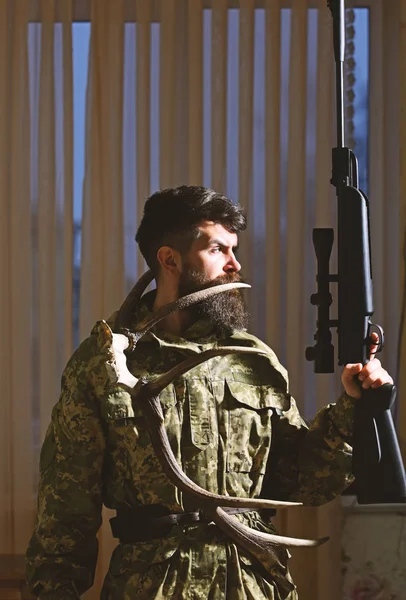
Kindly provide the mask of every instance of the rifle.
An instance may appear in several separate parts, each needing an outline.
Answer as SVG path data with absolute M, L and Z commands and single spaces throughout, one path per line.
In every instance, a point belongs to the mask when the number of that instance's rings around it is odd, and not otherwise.
M 311 303 L 317 306 L 317 329 L 314 338 L 317 344 L 306 349 L 306 359 L 314 362 L 314 372 L 319 373 L 334 373 L 334 350 L 330 328 L 338 327 L 338 364 L 359 363 L 366 364 L 369 359 L 369 348 L 372 343 L 371 335 L 374 331 L 378 336 L 378 351 L 382 350 L 384 338 L 382 327 L 372 324 L 373 306 L 369 202 L 366 196 L 359 188 L 357 159 L 352 150 L 344 146 L 344 113 L 343 80 L 345 45 L 345 0 L 329 0 L 327 4 L 331 11 L 333 19 L 333 33 L 336 75 L 337 145 L 332 151 L 332 184 L 336 189 L 338 203 L 337 216 L 338 238 L 338 275 L 330 275 L 329 262 L 334 239 L 334 229 L 313 229 L 313 241 L 317 262 L 317 293 L 311 296 Z M 355 404 L 353 439 L 353 470 L 358 504 L 406 503 L 406 481 L 405 472 L 391 413 L 396 394 L 395 386 L 387 384 L 378 388 L 361 391 L 361 397 Z M 338 320 L 331 320 L 329 314 L 332 297 L 329 288 L 330 281 L 338 283 Z

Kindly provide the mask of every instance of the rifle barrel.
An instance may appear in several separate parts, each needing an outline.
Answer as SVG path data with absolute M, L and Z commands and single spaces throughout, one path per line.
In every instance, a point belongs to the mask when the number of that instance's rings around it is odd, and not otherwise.
M 344 0 L 329 0 L 328 5 L 331 11 L 333 19 L 333 39 L 336 68 L 336 93 L 337 115 L 337 147 L 340 148 L 344 147 L 345 138 L 344 125 L 344 98 L 343 81 L 345 53 L 345 7 Z
M 345 138 L 345 130 L 344 126 L 345 122 L 344 117 L 344 98 L 343 81 L 344 65 L 341 61 L 336 63 L 336 91 L 337 113 L 337 148 L 344 148 Z

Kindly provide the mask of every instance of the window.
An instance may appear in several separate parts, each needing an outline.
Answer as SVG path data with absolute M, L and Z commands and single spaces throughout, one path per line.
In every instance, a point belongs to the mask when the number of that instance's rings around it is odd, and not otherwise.
M 347 142 L 354 150 L 359 160 L 360 186 L 368 194 L 368 139 L 369 117 L 368 91 L 369 83 L 369 8 L 357 8 L 348 11 L 346 85 L 347 108 L 346 112 Z M 78 342 L 82 197 L 85 158 L 86 114 L 86 95 L 91 24 L 83 21 L 73 23 L 74 127 L 74 212 L 75 232 L 74 255 L 74 312 L 75 346 Z M 264 221 L 265 209 L 263 204 L 266 166 L 264 157 L 265 139 L 264 125 L 265 113 L 264 81 L 265 57 L 265 9 L 257 8 L 255 12 L 254 138 L 253 149 L 253 192 L 256 202 L 253 217 L 259 243 L 256 247 L 256 259 L 260 262 L 263 258 Z M 234 198 L 238 196 L 238 76 L 239 8 L 229 8 L 228 24 L 229 36 L 228 46 L 227 169 L 227 193 Z M 317 60 L 317 28 L 318 12 L 316 8 L 308 10 L 308 88 L 307 143 L 308 169 L 307 196 L 314 194 L 315 180 L 315 127 L 317 116 L 314 109 Z M 281 13 L 282 36 L 281 41 L 282 72 L 281 91 L 281 122 L 282 130 L 281 145 L 282 167 L 281 211 L 281 232 L 286 231 L 286 215 L 285 211 L 287 147 L 290 34 L 290 8 L 282 8 Z M 156 22 L 151 25 L 151 190 L 159 188 L 159 57 L 160 25 Z M 211 8 L 205 8 L 204 13 L 204 154 L 203 184 L 211 186 L 211 147 L 209 133 L 211 129 L 211 97 L 210 90 L 211 60 Z M 125 86 L 132 90 L 132 102 L 135 102 L 135 79 L 136 23 L 128 22 L 125 31 Z M 136 126 L 132 115 L 125 114 L 124 138 L 123 143 L 125 149 L 132 147 L 128 163 L 124 154 L 124 169 L 134 165 Z M 130 283 L 134 278 L 134 253 L 135 214 L 129 214 L 126 251 L 127 278 Z M 127 178 L 128 186 L 124 193 L 135 196 L 135 172 L 133 178 Z M 254 284 L 261 286 L 266 274 L 259 268 Z M 86 3 L 77 3 L 82 17 L 86 15 Z M 261 304 L 255 307 L 258 314 L 257 323 L 261 321 Z M 35 49 L 31 47 L 31 61 L 35 56 Z M 42 27 L 34 23 L 29 27 Z
M 79 342 L 79 321 L 81 240 L 82 200 L 84 173 L 85 169 L 86 97 L 88 74 L 88 63 L 91 27 L 89 22 L 75 22 L 72 27 L 73 61 L 74 119 L 74 237 L 74 273 L 73 296 L 74 318 L 74 345 L 77 346 Z

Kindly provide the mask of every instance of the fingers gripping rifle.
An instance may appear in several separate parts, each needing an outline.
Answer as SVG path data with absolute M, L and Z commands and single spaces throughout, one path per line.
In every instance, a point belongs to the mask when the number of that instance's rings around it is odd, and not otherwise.
M 334 229 L 313 229 L 313 240 L 317 261 L 318 292 L 311 297 L 311 302 L 318 307 L 318 316 L 315 346 L 306 349 L 306 359 L 314 361 L 314 372 L 323 373 L 334 372 L 334 350 L 331 340 L 330 327 L 338 327 L 338 365 L 368 362 L 372 331 L 378 334 L 378 352 L 383 347 L 383 332 L 380 326 L 372 324 L 373 305 L 369 216 L 369 201 L 358 186 L 358 165 L 354 153 L 344 145 L 344 120 L 343 75 L 345 44 L 345 11 L 344 0 L 331 0 L 327 3 L 333 15 L 333 29 L 336 70 L 337 144 L 332 153 L 332 184 L 336 187 L 338 203 L 337 217 L 338 235 L 338 275 L 329 275 L 329 262 L 334 236 Z M 379 388 L 364 390 L 355 407 L 353 438 L 353 468 L 357 497 L 359 504 L 384 503 L 406 503 L 406 484 L 404 468 L 390 409 L 394 402 L 397 391 L 393 385 L 386 384 Z M 329 289 L 330 282 L 338 282 L 338 320 L 329 320 L 329 310 L 332 300 Z

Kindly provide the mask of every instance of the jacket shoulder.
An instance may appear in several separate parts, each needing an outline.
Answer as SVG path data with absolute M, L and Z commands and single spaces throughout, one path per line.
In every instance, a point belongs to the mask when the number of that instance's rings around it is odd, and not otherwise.
M 94 325 L 89 336 L 82 341 L 69 360 L 65 368 L 62 378 L 62 383 L 66 385 L 71 381 L 82 386 L 88 386 L 89 382 L 94 387 L 96 392 L 102 392 L 102 389 L 111 378 L 112 373 L 109 372 L 114 370 L 114 356 L 112 351 L 113 333 L 106 321 L 100 320 Z
M 266 353 L 255 356 L 239 356 L 238 360 L 241 365 L 241 372 L 238 376 L 243 376 L 245 371 L 246 376 L 259 383 L 272 385 L 284 391 L 288 390 L 288 376 L 287 371 L 278 359 L 276 353 L 266 344 L 256 336 L 245 331 L 233 333 L 227 342 L 227 345 L 236 345 L 254 348 Z

